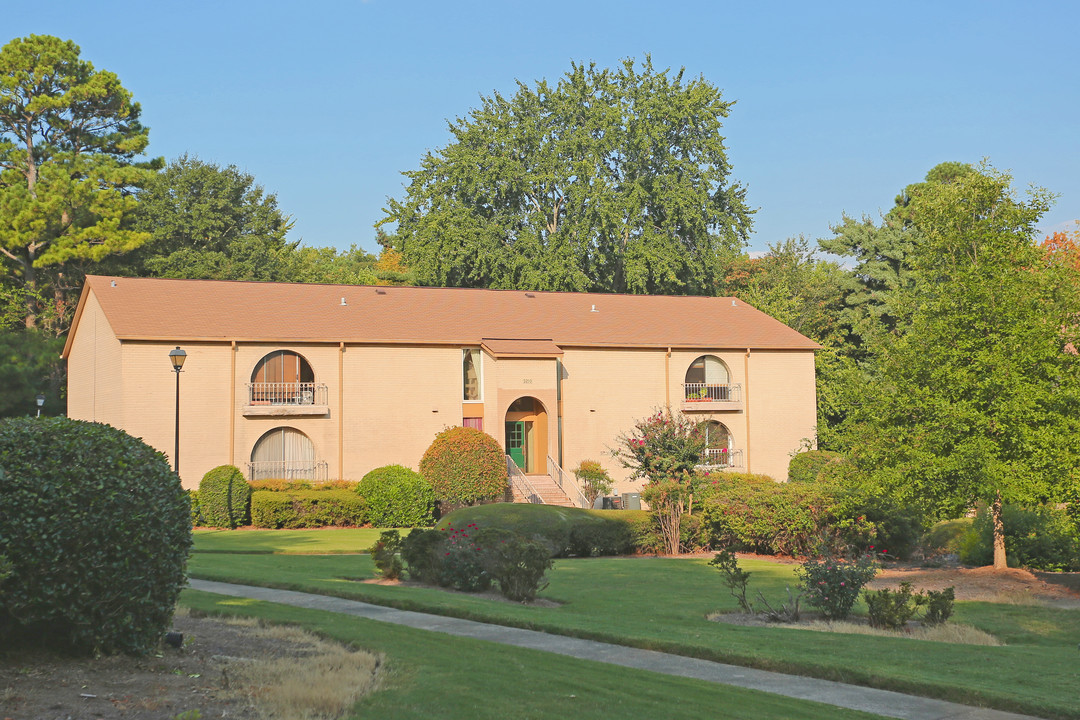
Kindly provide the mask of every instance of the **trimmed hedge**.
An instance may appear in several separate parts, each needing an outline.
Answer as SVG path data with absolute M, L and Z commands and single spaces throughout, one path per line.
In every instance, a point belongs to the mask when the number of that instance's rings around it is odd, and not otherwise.
M 205 474 L 200 483 L 198 493 L 201 514 L 208 526 L 234 529 L 248 524 L 250 516 L 250 508 L 251 490 L 240 470 L 233 465 L 223 465 L 212 469 Z
M 37 647 L 48 645 L 85 652 L 146 654 L 156 647 L 172 616 L 177 598 L 186 582 L 185 566 L 191 544 L 190 501 L 163 455 L 138 439 L 110 426 L 66 418 L 13 418 L 0 421 L 0 558 L 8 559 L 2 573 L 9 573 L 0 592 L 0 636 L 7 647 L 23 641 Z
M 649 531 L 640 529 L 635 523 L 651 528 L 651 520 L 645 511 L 589 510 L 537 504 L 496 503 L 456 510 L 440 520 L 436 530 L 474 526 L 484 529 L 493 528 L 509 531 L 524 538 L 541 541 L 547 546 L 552 557 L 581 557 L 632 554 L 637 548 L 636 541 L 639 535 L 645 535 Z
M 309 489 L 284 492 L 257 490 L 251 494 L 251 522 L 255 527 L 273 529 L 293 529 L 332 526 L 356 526 L 366 523 L 366 515 L 363 500 L 352 490 L 330 488 L 326 489 Z
M 482 431 L 465 427 L 453 427 L 438 433 L 420 461 L 420 473 L 431 485 L 438 500 L 453 504 L 469 505 L 503 498 L 508 488 L 508 481 L 505 454 L 495 439 Z
M 431 485 L 418 473 L 400 465 L 390 465 L 373 470 L 366 474 L 360 482 L 357 491 L 362 498 L 367 509 L 367 521 L 375 526 L 384 528 L 430 526 L 433 522 L 435 496 Z

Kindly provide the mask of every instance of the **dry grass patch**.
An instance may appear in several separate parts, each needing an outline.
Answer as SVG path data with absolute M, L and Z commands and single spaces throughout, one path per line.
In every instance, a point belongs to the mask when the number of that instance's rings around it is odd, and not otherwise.
M 223 664 L 222 671 L 229 690 L 245 694 L 260 716 L 268 720 L 335 720 L 345 715 L 358 700 L 377 689 L 383 659 L 381 655 L 351 649 L 342 645 L 324 640 L 299 628 L 287 626 L 261 626 L 257 621 L 246 619 L 228 619 L 229 624 L 247 626 L 252 636 L 292 648 L 288 656 L 247 658 L 221 657 L 214 659 Z
M 817 619 L 806 619 L 796 623 L 782 623 L 768 622 L 763 617 L 738 613 L 712 613 L 707 616 L 707 620 L 732 624 L 760 626 L 885 637 L 892 637 L 957 644 L 985 646 L 1000 646 L 1004 644 L 992 635 L 969 625 L 949 623 L 933 626 L 920 624 L 913 622 L 904 630 L 890 630 L 874 628 L 865 622 L 839 621 L 828 621 Z

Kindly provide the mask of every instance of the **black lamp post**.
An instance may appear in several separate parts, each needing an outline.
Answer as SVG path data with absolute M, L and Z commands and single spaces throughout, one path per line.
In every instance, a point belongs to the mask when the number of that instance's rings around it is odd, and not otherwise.
M 43 406 L 46 399 L 44 394 L 38 394 L 35 399 L 37 407 L 37 418 L 40 418 L 41 409 Z
M 179 406 L 180 394 L 180 384 L 179 375 L 186 358 L 186 352 L 178 346 L 169 352 L 169 357 L 176 375 L 175 421 L 175 431 L 174 436 L 175 440 L 173 460 L 174 468 L 174 472 L 178 473 L 179 437 L 179 426 L 180 410 Z

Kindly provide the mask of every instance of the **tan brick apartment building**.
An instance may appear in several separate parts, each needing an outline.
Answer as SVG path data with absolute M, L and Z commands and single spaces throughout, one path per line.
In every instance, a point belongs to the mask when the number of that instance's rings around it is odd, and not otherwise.
M 174 442 L 175 375 L 167 355 L 178 345 L 188 354 L 180 378 L 180 473 L 186 487 L 195 487 L 207 469 L 230 462 L 252 477 L 359 478 L 374 467 L 397 463 L 415 468 L 436 433 L 449 426 L 468 424 L 492 434 L 527 474 L 542 475 L 595 458 L 611 471 L 623 492 L 638 489 L 608 452 L 635 421 L 666 405 L 709 421 L 710 445 L 702 464 L 785 477 L 790 454 L 815 433 L 814 342 L 741 301 L 730 298 L 673 297 L 408 287 L 380 287 L 153 279 L 91 276 L 87 278 L 66 347 L 69 416 L 119 426 L 171 456 Z

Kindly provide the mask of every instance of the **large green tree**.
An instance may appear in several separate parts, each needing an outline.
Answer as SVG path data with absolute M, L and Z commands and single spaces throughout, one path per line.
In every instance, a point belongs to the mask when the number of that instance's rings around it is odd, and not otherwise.
M 112 72 L 95 70 L 92 64 L 80 58 L 80 49 L 74 43 L 49 36 L 31 36 L 11 41 L 0 50 L 0 253 L 3 283 L 15 292 L 23 308 L 23 325 L 36 328 L 42 315 L 53 332 L 61 333 L 81 278 L 81 265 L 134 249 L 146 241 L 150 234 L 133 229 L 128 222 L 137 201 L 130 192 L 152 173 L 134 160 L 147 146 L 148 130 L 139 123 L 140 107 Z
M 853 268 L 842 283 L 845 307 L 840 314 L 840 323 L 847 334 L 846 353 L 860 359 L 865 358 L 876 336 L 882 333 L 903 334 L 910 320 L 897 305 L 901 292 L 910 290 L 913 280 L 911 256 L 917 251 L 921 235 L 913 217 L 912 201 L 939 185 L 951 183 L 975 171 L 969 164 L 955 162 L 943 162 L 931 169 L 923 182 L 910 184 L 896 197 L 892 208 L 878 221 L 866 216 L 856 219 L 844 214 L 840 223 L 832 227 L 833 237 L 819 240 L 820 247 L 828 253 L 853 259 Z
M 404 173 L 409 180 L 403 200 L 390 199 L 383 223 L 397 222 L 396 246 L 421 283 L 456 286 L 643 293 L 712 294 L 728 262 L 745 243 L 752 222 L 743 187 L 732 181 L 721 129 L 733 103 L 703 77 L 686 79 L 683 71 L 656 70 L 648 56 L 640 63 L 627 59 L 615 70 L 573 63 L 569 72 L 553 85 L 541 80 L 532 86 L 519 82 L 515 95 L 483 97 L 480 107 L 449 125 L 453 141 L 439 151 L 424 155 L 419 169 Z
M 150 241 L 134 253 L 115 262 L 119 271 L 156 277 L 238 280 L 291 280 L 293 256 L 297 243 L 286 239 L 293 220 L 278 208 L 276 196 L 256 183 L 254 177 L 232 165 L 222 167 L 184 154 L 170 163 L 140 190 L 135 226 L 150 237 Z
M 1080 461 L 1080 357 L 1069 350 L 1076 346 L 1078 309 L 1075 271 L 1063 263 L 1050 262 L 1035 240 L 1035 226 L 1050 201 L 1043 191 L 1019 200 L 1010 189 L 1010 178 L 987 167 L 918 193 L 907 207 L 922 239 L 909 257 L 913 280 L 897 304 L 912 319 L 906 333 L 881 343 L 874 351 L 874 380 L 866 385 L 848 437 L 853 451 L 885 489 L 902 499 L 917 502 L 938 516 L 955 517 L 980 500 L 991 507 L 995 523 L 995 567 L 1006 567 L 1001 504 L 1043 502 L 1057 498 Z

